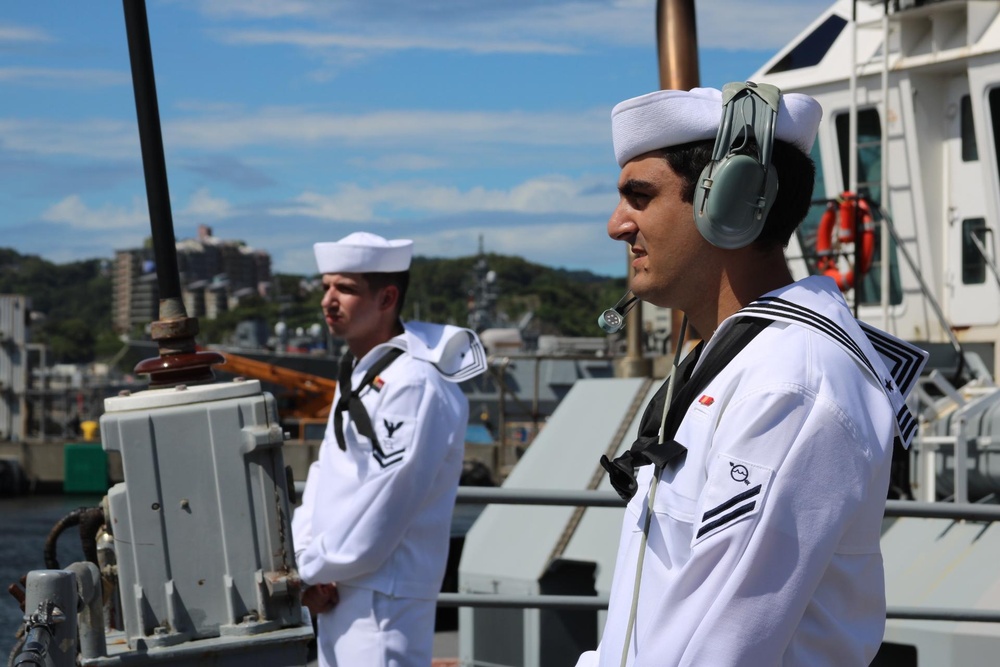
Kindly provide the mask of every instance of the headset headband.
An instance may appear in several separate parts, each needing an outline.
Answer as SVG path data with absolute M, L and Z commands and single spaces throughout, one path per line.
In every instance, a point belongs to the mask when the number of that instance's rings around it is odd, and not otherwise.
M 748 81 L 744 83 L 736 82 L 725 84 L 722 91 L 723 105 L 723 114 L 716 140 L 712 160 L 720 161 L 733 151 L 733 144 L 741 131 L 750 128 L 759 148 L 760 154 L 760 163 L 765 172 L 770 166 L 780 98 L 780 89 L 773 85 Z M 746 118 L 748 105 L 750 110 L 750 121 Z M 754 98 L 759 99 L 764 105 L 759 104 Z M 742 118 L 738 118 L 736 114 L 741 114 Z

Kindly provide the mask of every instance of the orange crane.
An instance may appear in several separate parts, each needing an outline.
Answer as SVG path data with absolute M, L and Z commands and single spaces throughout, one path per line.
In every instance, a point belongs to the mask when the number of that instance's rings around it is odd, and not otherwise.
M 225 363 L 217 367 L 219 371 L 235 375 L 268 382 L 283 387 L 286 391 L 284 397 L 288 404 L 282 408 L 282 417 L 295 420 L 299 423 L 300 433 L 304 433 L 306 424 L 325 423 L 330 412 L 337 381 L 312 374 L 283 367 L 276 364 L 257 360 L 226 351 L 222 353 L 225 358 Z

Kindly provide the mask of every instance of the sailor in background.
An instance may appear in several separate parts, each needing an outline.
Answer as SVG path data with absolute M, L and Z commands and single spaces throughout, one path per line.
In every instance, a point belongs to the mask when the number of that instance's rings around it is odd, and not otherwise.
M 748 82 L 717 90 L 659 91 L 620 103 L 612 112 L 613 141 L 618 163 L 620 200 L 607 225 L 608 235 L 629 245 L 634 255 L 631 289 L 641 300 L 681 310 L 704 342 L 691 352 L 647 407 L 635 445 L 616 460 L 602 460 L 616 489 L 627 502 L 607 616 L 599 648 L 581 655 L 578 666 L 869 665 L 880 645 L 885 623 L 885 594 L 879 538 L 895 440 L 907 446 L 916 426 L 903 400 L 927 356 L 920 350 L 856 321 L 832 279 L 817 275 L 793 282 L 782 250 L 808 210 L 813 193 L 814 166 L 809 156 L 823 111 L 815 99 Z
M 318 459 L 310 468 L 301 506 L 295 511 L 292 525 L 298 570 L 304 583 L 303 602 L 318 619 L 319 665 L 341 666 L 427 667 L 431 663 L 436 600 L 445 571 L 452 513 L 463 460 L 468 402 L 457 384 L 486 370 L 484 349 L 475 334 L 468 329 L 417 322 L 403 324 L 399 316 L 408 283 L 413 241 L 387 239 L 360 231 L 333 243 L 318 243 L 313 247 L 325 290 L 322 307 L 330 332 L 344 339 L 350 352 L 342 359 L 336 394 Z

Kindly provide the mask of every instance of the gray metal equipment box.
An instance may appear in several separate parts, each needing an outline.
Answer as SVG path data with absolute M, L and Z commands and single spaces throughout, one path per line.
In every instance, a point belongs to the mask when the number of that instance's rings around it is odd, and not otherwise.
M 291 535 L 287 481 L 281 451 L 284 436 L 277 422 L 274 397 L 261 391 L 259 382 L 239 380 L 233 383 L 157 389 L 107 399 L 100 426 L 105 450 L 120 452 L 126 482 L 113 487 L 108 494 L 108 522 L 114 537 L 125 634 L 131 650 L 172 647 L 197 639 L 217 637 L 251 639 L 284 628 L 309 626 L 303 619 Z M 311 638 L 311 627 L 304 628 L 305 639 Z

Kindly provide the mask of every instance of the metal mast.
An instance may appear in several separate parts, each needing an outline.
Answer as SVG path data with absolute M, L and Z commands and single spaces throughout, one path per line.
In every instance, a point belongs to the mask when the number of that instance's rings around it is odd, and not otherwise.
M 150 220 L 159 294 L 159 319 L 151 323 L 151 336 L 158 344 L 160 356 L 139 362 L 134 369 L 137 374 L 149 374 L 151 387 L 206 383 L 215 380 L 211 365 L 225 362 L 221 354 L 196 351 L 195 337 L 199 331 L 198 320 L 187 316 L 181 292 L 157 99 L 146 10 L 144 0 L 123 0 L 124 11 Z

